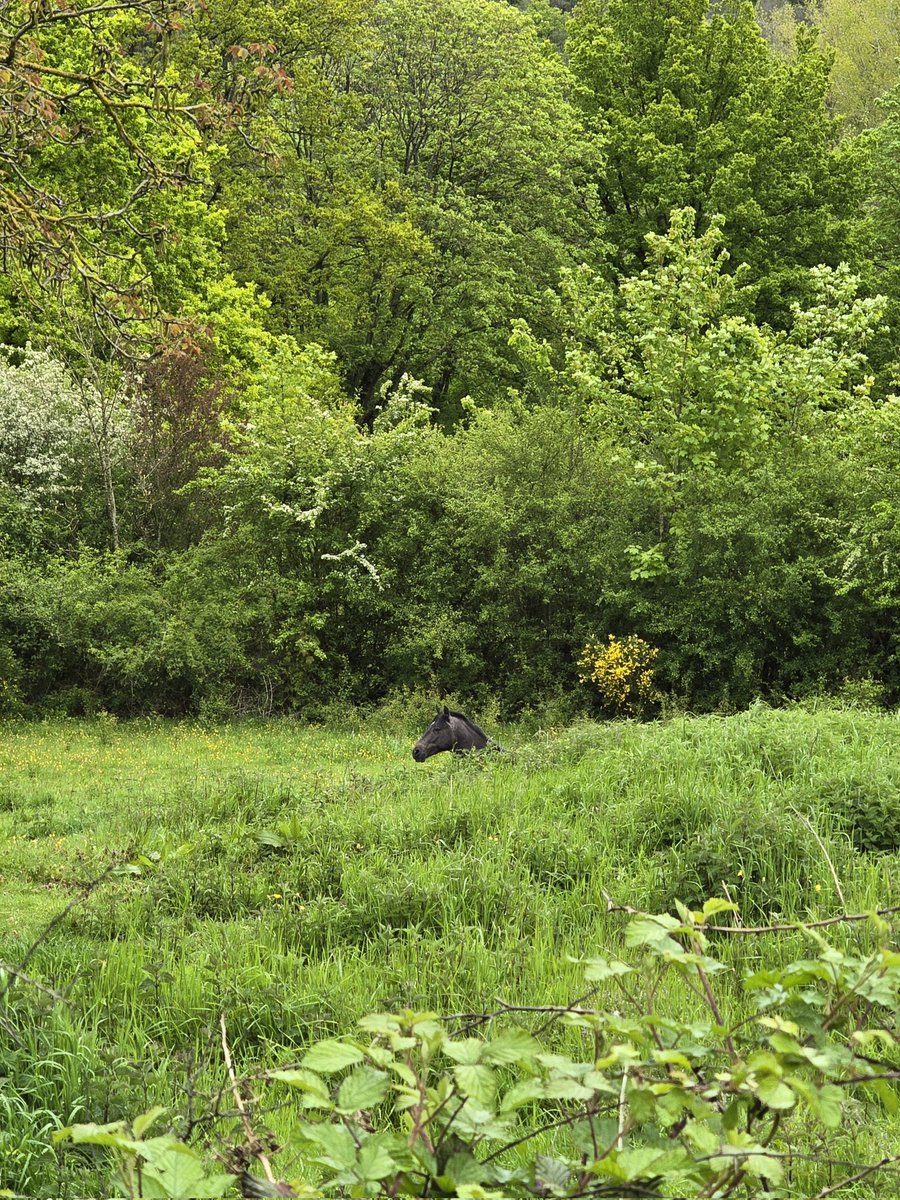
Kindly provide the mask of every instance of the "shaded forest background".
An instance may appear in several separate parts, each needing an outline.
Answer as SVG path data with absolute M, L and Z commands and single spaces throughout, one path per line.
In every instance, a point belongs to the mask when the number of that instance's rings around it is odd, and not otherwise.
M 530 0 L 520 8 L 499 0 L 212 0 L 200 7 L 158 0 L 43 6 L 12 0 L 0 27 L 0 712 L 321 713 L 330 705 L 369 704 L 404 689 L 565 714 L 577 703 L 577 658 L 587 639 L 636 633 L 660 649 L 657 678 L 668 704 L 711 710 L 836 690 L 900 700 L 900 71 L 900 0 L 818 0 L 801 8 L 698 0 Z

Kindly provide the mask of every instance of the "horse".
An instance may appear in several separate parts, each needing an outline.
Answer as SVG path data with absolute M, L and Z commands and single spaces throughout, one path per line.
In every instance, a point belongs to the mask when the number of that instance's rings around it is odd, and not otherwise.
M 436 715 L 412 749 L 412 755 L 416 762 L 422 762 L 434 754 L 444 751 L 456 753 L 472 750 L 479 750 L 489 746 L 494 749 L 502 749 L 476 724 L 463 714 L 450 710 L 445 705 Z

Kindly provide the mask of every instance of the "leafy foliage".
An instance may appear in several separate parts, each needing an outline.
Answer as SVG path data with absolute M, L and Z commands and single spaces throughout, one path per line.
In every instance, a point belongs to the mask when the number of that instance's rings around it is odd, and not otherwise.
M 129 0 L 40 13 L 13 6 L 0 20 L 0 111 L 7 126 L 0 331 L 7 346 L 0 368 L 0 632 L 7 707 L 178 713 L 306 713 L 426 689 L 498 704 L 510 714 L 553 704 L 565 718 L 578 710 L 578 654 L 598 628 L 643 636 L 660 649 L 657 683 L 671 705 L 734 709 L 761 695 L 778 701 L 872 677 L 888 703 L 900 695 L 896 656 L 894 364 L 899 316 L 894 96 L 885 97 L 877 129 L 843 139 L 826 106 L 830 58 L 807 29 L 781 58 L 767 46 L 749 6 L 584 1 L 570 17 L 556 7 L 468 0 L 299 3 L 285 8 L 249 0 L 182 8 Z M 839 3 L 816 9 L 833 42 Z
M 725 986 L 730 967 L 711 955 L 711 928 L 737 906 L 725 900 L 709 900 L 699 912 L 678 905 L 678 916 L 637 914 L 623 932 L 630 959 L 599 957 L 587 960 L 585 977 L 592 994 L 602 989 L 618 997 L 617 1008 L 548 1007 L 549 1023 L 579 1036 L 590 1053 L 570 1054 L 523 1027 L 514 1006 L 470 1020 L 459 1032 L 431 1012 L 382 1012 L 363 1017 L 356 1036 L 322 1040 L 309 1047 L 297 1066 L 267 1072 L 269 1085 L 294 1092 L 298 1142 L 305 1160 L 304 1194 L 390 1195 L 435 1189 L 463 1197 L 557 1195 L 662 1195 L 675 1186 L 681 1195 L 706 1196 L 739 1184 L 747 1195 L 812 1198 L 844 1166 L 810 1150 L 837 1130 L 856 1097 L 870 1092 L 892 1112 L 898 1104 L 889 1052 L 895 1041 L 889 1030 L 900 1004 L 900 958 L 888 945 L 888 926 L 875 919 L 882 941 L 872 951 L 842 951 L 808 928 L 813 954 L 775 969 L 760 967 L 741 981 L 746 1017 Z M 143 1130 L 160 1112 L 153 1109 L 127 1130 L 124 1125 L 71 1127 L 56 1136 L 108 1146 L 120 1161 L 121 1194 L 169 1197 L 223 1195 L 229 1177 L 207 1175 L 193 1153 L 168 1136 L 142 1140 Z M 655 1001 L 664 977 L 683 980 L 701 1001 L 702 1010 L 685 1017 L 659 1013 Z M 862 1170 L 875 1176 L 895 1160 L 889 1157 Z M 870 1019 L 859 1023 L 849 1014 L 862 1005 Z
M 621 268 L 627 273 L 646 261 L 646 234 L 665 232 L 671 210 L 690 205 L 701 215 L 703 230 L 716 214 L 724 215 L 726 236 L 735 263 L 748 262 L 758 293 L 756 311 L 767 320 L 784 321 L 790 302 L 802 294 L 802 271 L 820 262 L 836 267 L 850 249 L 853 221 L 864 186 L 854 145 L 837 146 L 836 127 L 825 106 L 829 67 L 811 35 L 799 37 L 795 58 L 780 62 L 764 42 L 750 4 L 724 4 L 711 11 L 702 0 L 613 0 L 608 4 L 587 0 L 574 15 L 569 43 L 581 102 L 602 154 L 597 180 L 598 194 Z
M 129 1198 L 143 1197 L 147 1200 L 205 1200 L 224 1196 L 233 1189 L 233 1176 L 223 1172 L 214 1173 L 204 1163 L 200 1155 L 170 1134 L 147 1137 L 143 1136 L 164 1111 L 157 1107 L 135 1118 L 130 1125 L 122 1121 L 105 1125 L 79 1124 L 58 1131 L 54 1136 L 56 1141 L 69 1140 L 74 1144 L 103 1146 L 117 1162 L 117 1174 L 113 1181 L 117 1196 Z

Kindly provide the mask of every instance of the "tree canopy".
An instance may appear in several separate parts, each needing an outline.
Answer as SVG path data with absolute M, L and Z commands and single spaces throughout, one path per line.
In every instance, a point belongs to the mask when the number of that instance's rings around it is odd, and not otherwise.
M 6 708 L 184 712 L 270 709 L 311 713 L 326 702 L 369 703 L 405 687 L 497 699 L 511 711 L 539 702 L 578 705 L 577 662 L 584 645 L 632 635 L 652 645 L 666 703 L 714 707 L 838 688 L 863 674 L 897 697 L 893 476 L 900 311 L 898 83 L 877 56 L 892 45 L 890 5 L 818 0 L 801 15 L 700 0 L 375 1 L 73 0 L 52 7 L 15 1 L 0 13 L 0 664 Z

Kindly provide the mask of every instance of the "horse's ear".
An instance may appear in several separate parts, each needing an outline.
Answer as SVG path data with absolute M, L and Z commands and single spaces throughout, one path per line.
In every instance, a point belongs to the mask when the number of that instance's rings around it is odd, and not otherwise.
M 443 710 L 443 714 L 446 718 L 450 716 L 450 712 L 448 706 L 444 705 Z

